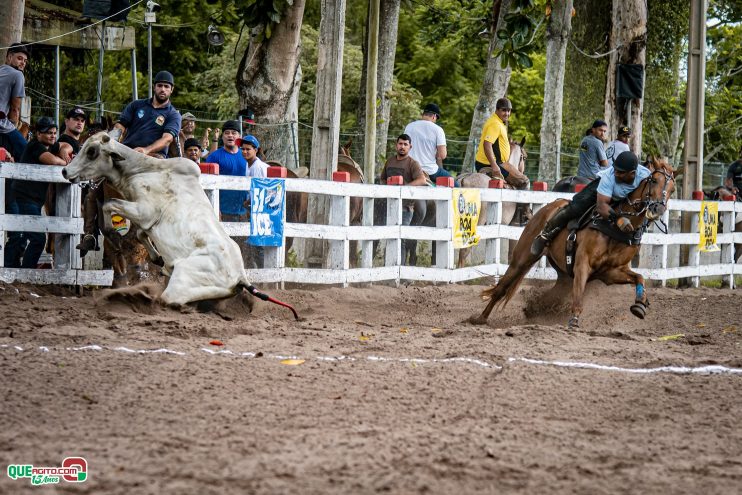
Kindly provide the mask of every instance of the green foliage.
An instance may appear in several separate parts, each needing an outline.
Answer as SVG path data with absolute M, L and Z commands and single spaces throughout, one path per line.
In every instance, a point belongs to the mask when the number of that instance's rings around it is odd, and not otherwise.
M 533 64 L 531 68 L 513 71 L 509 85 L 508 96 L 514 104 L 514 111 L 510 119 L 508 133 L 510 137 L 520 139 L 525 136 L 528 145 L 532 146 L 539 142 L 544 98 L 544 83 L 546 59 L 544 54 L 539 53 L 532 55 Z

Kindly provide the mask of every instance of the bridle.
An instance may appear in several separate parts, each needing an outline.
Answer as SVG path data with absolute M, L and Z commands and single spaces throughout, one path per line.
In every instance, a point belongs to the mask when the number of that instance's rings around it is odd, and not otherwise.
M 637 217 L 641 216 L 645 216 L 642 228 L 646 228 L 651 221 L 645 217 L 647 210 L 657 205 L 666 207 L 668 199 L 668 188 L 675 180 L 672 174 L 668 172 L 663 168 L 659 168 L 652 171 L 650 175 L 642 181 L 642 193 L 639 198 L 633 199 L 626 198 L 619 206 L 618 212 L 620 215 Z M 662 175 L 665 179 L 660 195 L 660 199 L 654 199 L 653 188 L 661 182 L 654 176 Z M 660 231 L 667 234 L 667 226 L 661 218 L 653 220 Z M 631 207 L 634 211 L 629 212 L 624 210 L 624 206 Z

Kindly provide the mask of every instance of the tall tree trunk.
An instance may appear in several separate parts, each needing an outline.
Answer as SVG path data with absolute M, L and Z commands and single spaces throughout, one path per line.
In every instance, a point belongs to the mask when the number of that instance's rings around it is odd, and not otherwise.
M 376 159 L 381 160 L 380 165 L 385 162 L 391 105 L 390 94 L 393 84 L 393 74 L 398 32 L 398 24 L 400 8 L 400 0 L 380 0 L 379 46 L 377 76 L 377 99 L 378 105 L 377 124 Z M 378 162 L 376 171 L 380 171 Z
M 22 38 L 22 32 L 25 4 L 25 0 L 12 0 L 14 1 L 4 2 L 6 4 L 0 10 L 0 26 L 4 27 L 0 31 L 0 47 L 6 47 L 16 42 L 20 42 Z M 0 63 L 4 63 L 5 60 L 6 50 L 0 50 Z
M 337 158 L 339 147 L 339 137 L 345 20 L 346 0 L 322 0 L 320 28 L 318 47 L 315 106 L 313 124 L 310 177 L 314 179 L 331 180 L 333 172 L 337 170 Z M 308 218 L 309 223 L 322 224 L 327 222 L 327 198 L 319 195 L 310 195 L 309 201 Z M 326 258 L 324 254 L 324 242 L 318 240 L 310 243 L 308 262 L 310 266 L 321 266 Z
M 301 71 L 299 65 L 301 24 L 306 0 L 295 0 L 293 6 L 289 7 L 280 23 L 274 29 L 271 38 L 259 42 L 251 41 L 241 60 L 237 76 L 237 88 L 241 107 L 250 107 L 255 114 L 257 136 L 269 151 L 270 159 L 279 161 L 289 168 L 298 167 L 298 150 L 296 146 L 298 109 L 297 101 L 301 78 Z M 294 146 L 285 146 L 291 142 Z
M 565 0 L 552 3 L 553 9 L 550 16 L 546 32 L 546 61 L 543 110 L 540 134 L 540 156 L 539 179 L 555 184 L 561 177 L 560 154 L 562 127 L 564 77 L 565 73 L 566 49 L 571 33 L 571 21 L 573 6 L 573 0 Z
M 638 64 L 645 68 L 647 35 L 647 8 L 645 0 L 613 0 L 612 19 L 612 27 L 609 46 L 611 52 L 607 74 L 605 101 L 605 119 L 609 127 L 609 135 L 615 136 L 619 126 L 627 125 L 633 130 L 629 145 L 632 150 L 640 156 L 642 145 L 642 126 L 643 98 L 628 100 L 624 99 L 618 100 L 616 96 L 616 77 L 618 64 Z
M 511 0 L 494 0 L 490 29 L 490 38 L 486 70 L 478 102 L 475 107 L 462 170 L 473 170 L 475 157 L 484 122 L 494 113 L 497 99 L 506 96 L 508 86 L 511 73 L 510 67 L 502 69 L 500 65 L 500 58 L 494 58 L 493 53 L 499 48 L 500 42 L 496 36 L 497 30 L 504 25 L 504 16 L 509 11 Z

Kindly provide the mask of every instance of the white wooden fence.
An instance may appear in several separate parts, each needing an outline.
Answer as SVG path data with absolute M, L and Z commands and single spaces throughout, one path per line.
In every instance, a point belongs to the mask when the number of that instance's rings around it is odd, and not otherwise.
M 492 189 L 481 190 L 481 201 L 486 204 L 487 223 L 478 227 L 483 253 L 481 264 L 455 269 L 452 220 L 452 196 L 450 188 L 436 188 L 358 184 L 300 179 L 286 179 L 286 191 L 329 196 L 330 212 L 328 225 L 285 223 L 284 237 L 327 240 L 329 247 L 324 268 L 285 267 L 285 247 L 265 248 L 265 269 L 249 270 L 250 280 L 258 283 L 275 282 L 341 284 L 384 281 L 419 280 L 451 283 L 486 277 L 500 277 L 508 267 L 500 245 L 519 238 L 523 228 L 500 223 L 503 202 L 529 203 L 535 209 L 557 198 L 571 196 L 559 193 Z M 0 246 L 4 252 L 4 232 L 13 230 L 57 233 L 54 270 L 28 270 L 0 268 L 0 280 L 78 285 L 111 285 L 113 273 L 109 270 L 83 270 L 79 252 L 75 248 L 83 227 L 80 215 L 80 187 L 68 184 L 61 176 L 61 167 L 2 163 L 0 169 Z M 698 285 L 701 276 L 723 276 L 726 284 L 734 286 L 734 275 L 742 275 L 742 264 L 734 264 L 734 243 L 742 243 L 742 233 L 732 233 L 735 215 L 742 215 L 742 203 L 719 201 L 719 213 L 724 225 L 716 240 L 722 251 L 715 255 L 701 255 L 696 247 L 699 242 L 698 223 L 699 201 L 672 199 L 663 219 L 672 229 L 668 235 L 655 230 L 644 235 L 643 258 L 647 266 L 636 269 L 648 279 L 661 281 L 689 277 Z M 4 196 L 6 183 L 12 178 L 53 182 L 57 189 L 57 217 L 5 215 Z M 437 206 L 436 227 L 401 226 L 402 202 L 406 199 L 434 200 Z M 432 241 L 437 263 L 430 267 L 401 265 L 401 239 Z M 248 190 L 251 180 L 245 177 L 202 175 L 201 182 L 217 213 L 219 189 Z M 682 210 L 693 213 L 693 233 L 672 232 L 674 220 Z M 373 201 L 380 198 L 387 199 L 387 226 L 373 226 Z M 350 197 L 363 197 L 363 225 L 350 227 Z M 538 279 L 554 279 L 556 275 L 543 258 L 527 277 Z M 682 267 L 670 255 L 683 244 L 691 246 L 690 261 Z M 222 223 L 230 236 L 248 236 L 249 223 Z M 380 240 L 386 244 L 383 266 L 374 266 L 373 240 Z M 350 241 L 358 241 L 359 267 L 350 268 Z

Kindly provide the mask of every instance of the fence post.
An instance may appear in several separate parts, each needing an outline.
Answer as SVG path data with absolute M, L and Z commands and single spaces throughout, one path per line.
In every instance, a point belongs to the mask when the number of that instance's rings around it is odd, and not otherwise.
M 282 238 L 282 242 L 280 246 L 264 246 L 264 264 L 263 268 L 272 268 L 279 269 L 284 267 L 285 259 L 285 241 L 286 237 L 285 232 Z M 272 167 L 274 166 L 268 168 L 267 176 L 271 178 L 281 178 L 285 179 L 287 175 L 287 170 L 282 167 Z M 285 198 L 284 200 L 284 207 L 282 213 L 282 223 L 285 227 L 286 219 L 286 211 Z
M 401 228 L 396 238 L 385 240 L 385 266 L 396 266 L 398 267 L 402 265 L 401 254 Z M 402 223 L 402 209 L 401 190 L 398 190 L 396 199 L 391 197 L 387 199 L 387 204 L 386 225 L 399 227 Z M 387 183 L 389 184 L 402 185 L 402 177 L 397 178 L 390 178 Z M 400 281 L 399 273 L 395 281 L 398 287 Z
M 700 243 L 696 241 L 695 245 L 690 246 L 688 260 L 688 266 L 698 267 L 700 264 L 700 253 L 698 245 Z M 699 217 L 700 205 L 690 216 L 690 233 L 699 233 L 700 237 L 699 222 Z M 692 191 L 692 200 L 703 201 L 704 196 L 702 191 Z M 691 279 L 693 287 L 698 288 L 700 285 L 700 276 L 693 276 Z
M 532 185 L 533 190 L 535 191 L 548 192 L 548 183 L 541 181 L 535 181 Z M 538 266 L 541 270 L 545 270 L 547 267 L 547 258 L 543 255 L 538 262 Z M 531 206 L 532 210 L 532 214 L 535 215 L 538 210 L 544 206 L 544 203 L 532 203 Z M 509 249 L 508 255 L 511 260 L 512 258 L 512 254 Z
M 348 287 L 347 276 L 347 271 L 349 268 L 349 242 L 346 236 L 343 240 L 329 240 L 329 258 L 327 268 L 335 270 L 343 270 L 345 277 L 343 283 L 343 287 Z M 348 227 L 350 219 L 350 196 L 337 196 L 333 195 L 330 199 L 329 221 L 328 225 Z M 333 172 L 332 181 L 350 183 L 350 176 L 348 172 Z
M 721 263 L 730 267 L 729 274 L 722 277 L 722 284 L 726 285 L 730 288 L 734 288 L 734 244 L 733 239 L 731 243 L 722 244 L 721 249 Z M 723 212 L 722 226 L 722 233 L 733 235 L 735 227 L 735 214 L 734 209 L 736 197 L 732 195 L 721 197 L 725 204 L 731 204 L 732 208 L 727 212 Z
M 78 234 L 68 234 L 54 233 L 54 260 L 53 265 L 55 269 L 82 269 L 82 261 L 80 255 L 80 251 L 75 248 L 78 240 Z M 56 196 L 55 214 L 57 217 L 76 218 L 81 218 L 81 188 L 77 185 L 59 183 L 55 184 Z
M 504 186 L 504 181 L 500 180 L 490 180 L 488 186 L 491 189 L 496 189 L 500 190 L 500 196 L 496 202 L 490 202 L 487 209 L 486 225 L 498 225 L 498 229 L 502 222 L 502 202 L 501 191 Z M 485 240 L 485 264 L 497 264 L 496 273 L 499 278 L 500 272 L 499 266 L 501 258 L 500 254 L 501 242 L 501 238 L 499 235 L 495 238 L 490 238 Z
M 373 245 L 373 240 L 363 240 L 359 242 L 361 250 L 360 265 L 361 268 L 373 268 L 373 263 L 374 252 Z M 363 209 L 362 226 L 367 227 L 373 226 L 374 220 L 374 198 L 363 197 Z
M 454 258 L 452 214 L 451 204 L 453 196 L 449 194 L 447 198 L 443 200 L 436 200 L 436 229 L 447 229 L 450 234 L 447 241 L 434 241 L 436 257 L 436 267 L 450 269 L 454 269 Z M 452 177 L 437 177 L 435 186 L 451 188 L 455 185 Z

